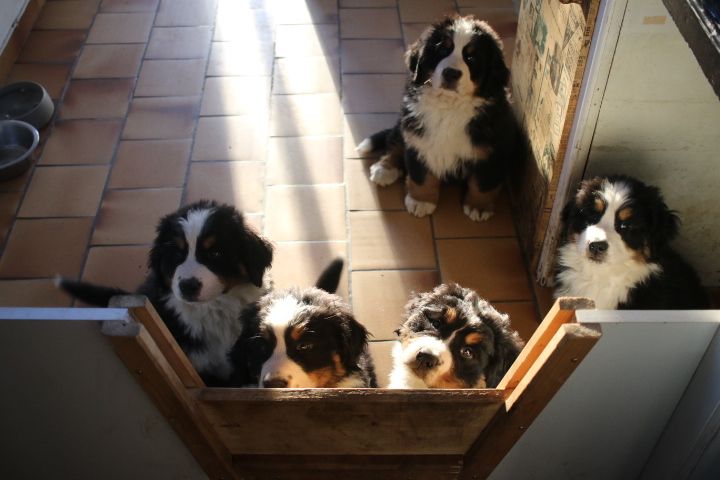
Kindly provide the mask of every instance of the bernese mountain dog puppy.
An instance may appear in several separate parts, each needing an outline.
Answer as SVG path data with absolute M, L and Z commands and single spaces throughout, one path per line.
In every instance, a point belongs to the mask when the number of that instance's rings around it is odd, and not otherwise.
M 608 177 L 597 177 L 581 182 L 576 193 L 563 209 L 564 239 L 558 253 L 555 283 L 555 296 L 581 296 L 593 299 L 598 309 L 698 309 L 709 308 L 709 301 L 696 272 L 669 244 L 678 234 L 678 216 L 666 206 L 659 189 L 627 176 L 616 175 Z
M 406 53 L 405 59 L 409 72 L 400 119 L 395 127 L 374 134 L 360 143 L 356 150 L 364 154 L 377 151 L 387 152 L 371 167 L 370 180 L 381 186 L 392 184 L 405 172 L 406 189 L 405 206 L 411 214 L 421 217 L 433 213 L 437 206 L 441 181 L 461 181 L 464 185 L 463 212 L 474 221 L 487 220 L 494 212 L 493 204 L 511 166 L 517 165 L 524 152 L 523 136 L 509 104 L 507 88 L 510 74 L 504 60 L 501 43 L 495 31 L 486 23 L 471 16 L 449 17 L 429 27 Z
M 147 296 L 199 374 L 209 386 L 225 386 L 232 375 L 232 366 L 226 356 L 242 331 L 240 316 L 242 310 L 270 290 L 269 276 L 264 274 L 272 261 L 273 249 L 270 243 L 247 226 L 241 214 L 234 207 L 210 201 L 200 201 L 184 207 L 160 220 L 154 242 L 149 255 L 149 273 L 144 283 L 137 289 L 137 293 Z M 122 290 L 59 278 L 59 287 L 86 303 L 98 306 L 107 306 L 112 296 L 128 294 Z
M 399 338 L 393 349 L 393 367 L 390 375 L 389 388 L 495 388 L 523 348 L 523 343 L 516 331 L 512 330 L 508 316 L 500 313 L 473 291 L 453 283 L 439 285 L 431 292 L 415 294 L 405 307 L 405 321 L 396 332 Z
M 233 386 L 257 386 L 261 388 L 352 388 L 377 387 L 373 363 L 368 351 L 368 332 L 353 316 L 349 306 L 338 296 L 334 294 L 342 268 L 342 260 L 337 259 L 326 269 L 315 287 L 304 289 L 292 288 L 267 294 L 243 312 L 242 321 L 245 327 L 229 356 L 235 367 Z

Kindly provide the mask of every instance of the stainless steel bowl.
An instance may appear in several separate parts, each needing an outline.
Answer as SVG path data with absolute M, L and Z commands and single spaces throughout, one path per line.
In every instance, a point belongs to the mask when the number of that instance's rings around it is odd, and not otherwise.
M 35 128 L 40 129 L 50 121 L 54 112 L 54 105 L 49 95 L 42 85 L 34 82 L 25 81 L 10 84 L 0 88 L 0 120 L 18 120 L 26 122 L 34 126 Z
M 6 180 L 18 176 L 28 169 L 32 163 L 32 155 L 39 142 L 39 132 L 35 127 L 26 122 L 15 120 L 0 120 L 0 180 Z

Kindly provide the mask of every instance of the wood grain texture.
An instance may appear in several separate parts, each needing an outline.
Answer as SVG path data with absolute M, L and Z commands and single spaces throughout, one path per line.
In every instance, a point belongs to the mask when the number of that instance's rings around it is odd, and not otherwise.
M 511 409 L 504 408 L 500 410 L 465 456 L 464 467 L 459 477 L 462 480 L 473 480 L 487 478 L 562 386 L 601 337 L 600 327 L 593 325 L 566 324 L 561 326 L 552 339 L 513 393 L 516 397 Z

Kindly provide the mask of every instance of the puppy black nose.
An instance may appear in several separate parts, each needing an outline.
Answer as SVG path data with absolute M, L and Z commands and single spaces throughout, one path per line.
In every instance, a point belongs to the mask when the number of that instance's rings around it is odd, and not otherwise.
M 423 352 L 419 352 L 416 356 L 416 362 L 417 366 L 424 369 L 429 370 L 433 368 L 439 364 L 439 359 L 433 355 L 428 353 Z
M 279 378 L 274 378 L 267 380 L 263 381 L 263 387 L 266 388 L 287 388 L 288 384 L 287 380 Z
M 185 299 L 189 300 L 196 299 L 202 287 L 202 283 L 196 278 L 192 277 L 193 278 L 185 279 L 181 280 L 178 285 L 181 294 Z
M 588 246 L 589 251 L 593 254 L 600 254 L 605 252 L 608 248 L 608 242 L 606 241 L 594 241 L 596 242 L 591 242 Z
M 462 72 L 460 70 L 452 68 L 445 68 L 442 73 L 442 77 L 445 82 L 451 83 L 455 82 L 462 76 Z

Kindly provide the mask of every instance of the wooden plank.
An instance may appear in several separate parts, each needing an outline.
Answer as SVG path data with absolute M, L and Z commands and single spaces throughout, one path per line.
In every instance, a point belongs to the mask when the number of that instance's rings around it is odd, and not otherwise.
M 136 322 L 132 321 L 122 325 L 117 322 L 103 323 L 102 332 L 108 337 L 116 353 L 153 401 L 188 448 L 210 479 L 233 479 L 237 478 L 229 453 L 209 424 L 169 363 L 144 326 Z
M 381 455 L 376 456 L 354 455 L 321 456 L 316 455 L 240 455 L 232 457 L 234 463 L 245 479 L 257 479 L 322 480 L 351 479 L 364 480 L 375 478 L 386 480 L 420 480 L 455 479 L 462 468 L 462 456 L 458 455 L 397 456 Z
M 35 321 L 115 321 L 123 322 L 131 319 L 127 310 L 123 308 L 51 308 L 25 307 L 2 307 L 0 310 L 0 320 Z
M 533 367 L 512 394 L 518 393 L 511 409 L 502 408 L 495 416 L 465 456 L 464 467 L 459 477 L 462 480 L 474 480 L 487 478 L 524 433 L 601 337 L 601 331 L 598 325 L 565 324 L 561 326 Z
M 114 296 L 110 301 L 109 306 L 127 309 L 132 317 L 146 328 L 160 350 L 186 388 L 197 388 L 206 386 L 203 381 L 185 354 L 179 346 L 163 321 L 148 299 L 142 295 Z
M 461 455 L 466 451 L 502 405 L 504 393 L 496 390 L 388 391 L 365 389 L 327 390 L 299 390 L 207 389 L 197 393 L 200 406 L 232 454 L 282 454 L 288 452 L 301 455 Z M 296 436 L 278 432 L 299 432 Z
M 523 349 L 514 363 L 500 382 L 497 387 L 500 390 L 514 389 L 524 377 L 562 325 L 575 322 L 575 309 L 594 309 L 594 302 L 588 298 L 570 297 L 562 297 L 557 299 L 552 307 Z

